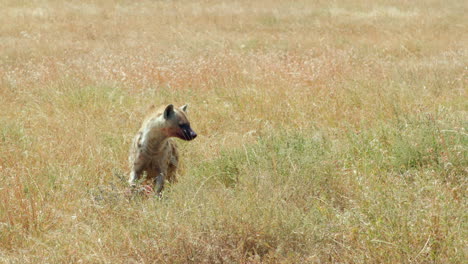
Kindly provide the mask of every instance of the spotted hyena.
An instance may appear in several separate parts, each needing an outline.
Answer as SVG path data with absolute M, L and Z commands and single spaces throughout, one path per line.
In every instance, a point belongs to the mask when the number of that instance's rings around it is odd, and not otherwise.
M 176 137 L 188 141 L 195 139 L 197 135 L 191 128 L 190 124 L 186 115 L 187 104 L 177 109 L 171 104 L 159 109 L 153 107 L 144 120 L 140 129 L 134 138 L 130 151 L 129 159 L 131 170 L 129 180 L 130 186 L 135 186 L 142 174 L 146 171 L 146 175 L 145 184 L 151 186 L 159 195 L 163 189 L 165 181 L 176 182 L 176 171 L 178 166 L 179 158 L 177 146 L 171 137 Z

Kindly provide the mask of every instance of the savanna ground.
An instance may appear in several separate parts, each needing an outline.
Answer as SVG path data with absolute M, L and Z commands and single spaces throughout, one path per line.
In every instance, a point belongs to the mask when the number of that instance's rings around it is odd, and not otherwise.
M 468 238 L 467 196 L 468 100 L 467 94 L 468 12 L 466 1 L 185 1 L 26 1 L 0 0 L 0 263 L 466 263 Z M 163 198 L 126 197 L 129 145 L 149 105 L 189 103 L 190 123 L 199 136 L 194 142 L 179 142 L 183 164 L 178 183 L 167 188 Z

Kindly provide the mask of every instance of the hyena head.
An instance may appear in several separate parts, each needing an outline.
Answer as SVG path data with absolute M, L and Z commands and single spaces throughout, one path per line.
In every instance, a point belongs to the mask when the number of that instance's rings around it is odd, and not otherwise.
M 195 139 L 197 135 L 192 129 L 186 115 L 187 105 L 185 105 L 179 108 L 175 108 L 171 103 L 165 109 L 163 113 L 163 117 L 165 121 L 165 127 L 163 130 L 167 137 L 176 137 L 188 141 Z

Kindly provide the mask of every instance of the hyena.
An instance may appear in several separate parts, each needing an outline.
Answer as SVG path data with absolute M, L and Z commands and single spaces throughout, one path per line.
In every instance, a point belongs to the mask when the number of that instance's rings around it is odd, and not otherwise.
M 170 137 L 176 137 L 188 141 L 195 139 L 198 135 L 192 130 L 186 115 L 187 104 L 177 109 L 171 104 L 156 111 L 154 107 L 146 117 L 131 146 L 129 158 L 131 169 L 129 180 L 130 186 L 135 186 L 142 174 L 146 171 L 146 177 L 145 184 L 151 186 L 160 194 L 163 189 L 165 180 L 172 182 L 176 182 L 176 172 L 178 165 L 179 158 L 176 144 Z

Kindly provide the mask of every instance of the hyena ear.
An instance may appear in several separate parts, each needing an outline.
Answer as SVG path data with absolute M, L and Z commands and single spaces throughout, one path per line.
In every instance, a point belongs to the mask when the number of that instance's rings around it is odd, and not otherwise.
M 188 105 L 186 104 L 180 107 L 180 108 L 182 111 L 186 113 L 187 111 L 187 109 Z
M 164 111 L 164 117 L 165 119 L 169 119 L 172 116 L 174 112 L 174 106 L 171 104 L 169 104 Z

